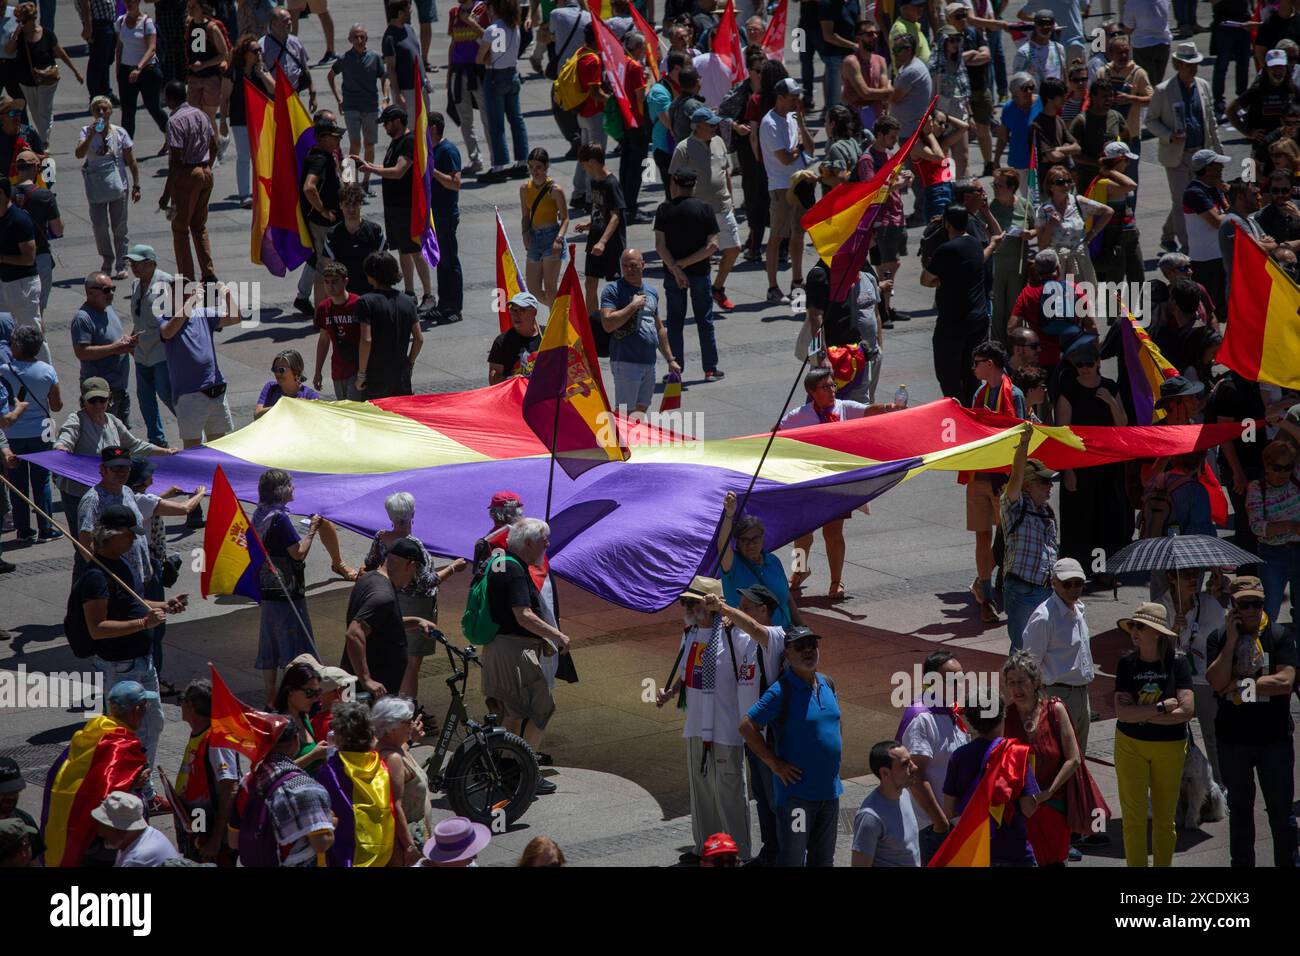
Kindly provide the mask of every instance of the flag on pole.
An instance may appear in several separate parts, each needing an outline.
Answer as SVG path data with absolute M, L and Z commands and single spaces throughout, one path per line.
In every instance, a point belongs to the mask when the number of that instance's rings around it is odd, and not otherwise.
M 420 64 L 415 63 L 415 85 L 412 122 L 414 137 L 414 173 L 412 177 L 412 200 L 410 230 L 410 239 L 419 245 L 423 256 L 431 268 L 436 267 L 440 258 L 431 205 L 433 180 L 433 152 L 432 133 L 428 120 L 423 93 L 424 75 Z
M 734 0 L 727 0 L 717 28 L 713 34 L 711 44 L 712 50 L 729 69 L 732 84 L 738 84 L 746 78 L 747 72 L 742 51 L 741 36 L 735 13 Z
M 523 417 L 534 433 L 551 451 L 567 474 L 572 478 L 597 465 L 630 457 L 603 387 L 597 353 L 575 265 L 572 257 L 553 303 L 522 404 Z
M 670 371 L 663 390 L 660 409 L 661 413 L 675 410 L 681 407 L 682 379 L 680 373 Z
M 1031 137 L 1031 147 L 1030 162 L 1027 175 L 1027 195 L 1029 199 L 1029 208 L 1036 208 L 1040 194 L 1038 178 L 1038 163 L 1036 149 L 1036 137 Z M 1026 211 L 1026 229 L 1030 221 L 1030 212 Z
M 203 545 L 203 566 L 200 577 L 201 596 L 238 594 L 260 602 L 259 572 L 265 557 L 265 552 L 221 467 L 217 465 L 213 479 Z
M 936 96 L 927 108 L 911 138 L 867 182 L 839 184 L 815 204 L 801 219 L 801 224 L 830 271 L 831 301 L 842 301 L 849 293 L 866 259 L 871 242 L 873 225 L 880 209 L 888 198 L 898 172 L 937 101 Z
M 1154 408 L 1160 392 L 1160 383 L 1165 379 L 1178 374 L 1134 317 L 1130 313 L 1120 324 L 1122 352 L 1135 414 L 1134 425 L 1150 425 L 1158 422 L 1165 417 L 1165 410 Z
M 247 756 L 253 764 L 260 762 L 274 745 L 289 718 L 282 715 L 268 713 L 249 708 L 233 695 L 214 666 L 210 664 L 212 689 L 209 746 L 232 749 Z
M 629 5 L 629 11 L 635 29 L 644 36 L 646 43 L 646 66 L 654 82 L 660 81 L 661 76 L 659 63 L 660 51 L 660 38 L 658 34 L 639 12 L 635 5 Z
M 601 18 L 593 11 L 591 21 L 595 32 L 597 49 L 604 66 L 605 74 L 609 79 L 625 128 L 634 128 L 638 126 L 625 86 L 625 78 L 627 55 L 621 44 Z
M 497 230 L 496 245 L 496 288 L 500 300 L 498 312 L 500 331 L 505 332 L 512 328 L 507 305 L 510 299 L 521 291 L 526 291 L 526 286 L 518 268 L 498 207 L 494 207 L 496 215 Z
M 1290 389 L 1300 389 L 1300 318 L 1300 286 L 1279 266 L 1267 256 L 1257 242 L 1238 227 L 1234 244 L 1233 266 L 1228 310 L 1230 317 L 1218 355 L 1218 361 L 1252 381 L 1264 382 Z
M 787 17 L 789 0 L 780 0 L 778 5 L 768 25 L 761 44 L 769 59 L 783 62 L 784 54 L 784 44 L 787 27 Z

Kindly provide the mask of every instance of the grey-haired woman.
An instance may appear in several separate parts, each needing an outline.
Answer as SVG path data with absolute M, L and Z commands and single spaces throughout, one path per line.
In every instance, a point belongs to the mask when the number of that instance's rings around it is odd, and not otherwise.
M 409 845 L 396 848 L 390 865 L 409 866 L 419 859 L 424 841 L 432 834 L 430 814 L 429 785 L 426 773 L 411 753 L 411 743 L 422 738 L 424 732 L 415 701 L 407 697 L 391 695 L 378 700 L 372 708 L 372 716 L 378 741 L 378 751 L 388 769 L 393 807 L 405 823 L 410 836 Z

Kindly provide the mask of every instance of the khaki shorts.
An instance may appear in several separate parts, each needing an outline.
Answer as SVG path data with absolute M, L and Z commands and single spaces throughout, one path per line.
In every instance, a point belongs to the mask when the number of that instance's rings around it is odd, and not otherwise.
M 555 705 L 541 662 L 543 654 L 541 638 L 500 634 L 480 650 L 482 669 L 482 694 L 500 703 L 506 717 L 517 719 L 526 719 L 540 730 L 545 728 L 555 710 Z
M 187 100 L 189 104 L 202 110 L 206 108 L 216 109 L 221 106 L 222 96 L 222 77 L 218 75 L 202 77 L 191 76 L 187 78 Z
M 740 237 L 738 225 L 733 210 L 729 208 L 724 211 L 716 214 L 716 218 L 719 229 L 718 240 L 719 252 L 740 247 Z
M 989 532 L 1000 523 L 1000 516 L 998 496 L 994 490 L 994 483 L 976 476 L 971 477 L 970 481 L 966 486 L 966 526 L 968 531 L 977 532 Z
M 776 239 L 799 237 L 803 235 L 803 229 L 799 222 L 806 209 L 796 200 L 792 200 L 787 197 L 787 189 L 769 191 L 769 215 L 770 237 Z
M 993 91 L 987 90 L 975 91 L 970 94 L 970 109 L 972 117 L 977 124 L 986 125 L 991 124 L 993 118 L 994 102 Z
M 175 409 L 180 437 L 184 440 L 204 440 L 231 432 L 233 428 L 233 420 L 224 394 L 216 398 L 211 398 L 202 392 L 192 392 L 175 397 Z

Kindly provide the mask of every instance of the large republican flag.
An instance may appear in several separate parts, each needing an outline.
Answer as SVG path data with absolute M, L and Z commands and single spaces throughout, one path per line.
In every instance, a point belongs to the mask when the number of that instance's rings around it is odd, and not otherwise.
M 252 212 L 252 224 L 250 236 L 250 261 L 264 266 L 275 275 L 282 277 L 288 271 L 269 239 L 268 232 L 273 171 L 274 141 L 274 116 L 273 101 L 260 89 L 245 78 L 241 94 L 245 98 L 246 124 L 253 173 Z
M 1259 244 L 1242 229 L 1236 229 L 1229 306 L 1230 317 L 1218 355 L 1218 361 L 1252 381 L 1264 382 L 1292 389 L 1300 389 L 1300 286 L 1263 252 Z
M 857 280 L 871 244 L 873 225 L 881 207 L 888 198 L 895 179 L 936 102 L 936 96 L 921 118 L 913 135 L 867 182 L 839 184 L 814 205 L 801 219 L 801 224 L 830 271 L 831 301 L 842 301 Z
M 389 774 L 383 759 L 375 750 L 356 752 L 335 750 L 317 773 L 317 780 L 329 794 L 333 812 L 337 818 L 333 844 L 327 853 L 327 865 L 333 867 L 382 867 L 388 864 L 394 850 L 396 819 Z
M 949 833 L 929 863 L 928 867 L 989 867 L 991 859 L 991 839 L 993 828 L 1002 825 L 1009 805 L 1021 794 L 1029 765 L 1030 746 L 1002 737 L 990 749 L 986 756 L 984 767 L 974 793 L 962 811 L 958 823 Z M 1014 806 L 1011 813 L 1020 812 Z
M 200 578 L 201 595 L 205 598 L 212 594 L 223 595 L 238 594 L 260 602 L 259 570 L 265 558 L 265 551 L 221 467 L 217 465 L 212 481 L 212 489 L 203 545 L 204 560 Z
M 259 93 L 245 81 L 245 93 L 248 110 L 248 126 L 255 181 L 252 244 L 252 260 L 280 277 L 308 261 L 313 252 L 310 234 L 299 200 L 302 167 L 307 153 L 316 142 L 312 121 L 282 70 L 277 67 L 275 100 L 269 107 L 258 100 Z M 288 184 L 289 188 L 274 189 L 272 184 Z M 261 121 L 260 129 L 254 123 L 259 116 Z
M 425 259 L 431 268 L 436 267 L 440 259 L 440 253 L 436 235 L 431 204 L 433 177 L 433 144 L 423 92 L 424 77 L 421 66 L 416 63 L 414 104 L 410 104 L 414 137 L 414 170 L 412 178 L 412 197 L 410 231 L 410 239 L 418 244 Z
M 498 208 L 495 208 L 497 230 L 495 259 L 496 269 L 496 286 L 500 300 L 498 312 L 500 332 L 506 332 L 512 327 L 507 305 L 510 299 L 521 291 L 526 291 L 526 287 L 513 252 Z
M 712 37 L 712 51 L 729 67 L 732 85 L 740 83 L 747 75 L 742 49 L 741 35 L 735 12 L 734 0 L 728 0 L 720 19 L 719 24 Z
M 786 31 L 789 0 L 780 0 L 777 8 L 773 14 L 767 28 L 761 44 L 767 54 L 768 58 L 779 62 L 784 60 L 784 44 Z
M 285 716 L 250 709 L 232 694 L 214 666 L 210 664 L 212 691 L 209 746 L 232 749 L 247 756 L 253 764 L 260 762 L 275 744 L 281 730 L 290 719 Z
M 571 257 L 553 305 L 522 403 L 522 416 L 535 435 L 548 447 L 568 476 L 573 479 L 597 465 L 612 461 L 625 461 L 629 456 L 603 386 L 595 345 L 574 261 Z
M 113 791 L 131 792 L 146 763 L 142 742 L 129 727 L 109 716 L 97 716 L 78 731 L 48 773 L 42 812 L 41 828 L 46 844 L 45 865 L 51 867 L 79 867 L 97 832 L 97 826 L 90 814 Z
M 631 107 L 625 84 L 626 65 L 628 57 L 622 45 L 599 16 L 593 11 L 591 19 L 596 38 L 596 45 L 605 70 L 605 74 L 609 79 L 625 128 L 634 128 L 639 125 Z

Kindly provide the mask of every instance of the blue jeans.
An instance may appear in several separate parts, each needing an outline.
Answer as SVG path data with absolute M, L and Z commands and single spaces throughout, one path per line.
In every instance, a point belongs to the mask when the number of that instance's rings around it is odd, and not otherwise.
M 159 399 L 174 415 L 174 407 L 167 363 L 165 361 L 150 365 L 135 364 L 136 376 L 136 394 L 142 419 L 146 429 L 148 440 L 155 445 L 166 447 L 164 428 L 159 405 Z
M 49 471 L 33 463 L 20 459 L 15 469 L 9 473 L 9 478 L 19 490 L 31 497 L 38 508 L 47 514 L 52 511 L 52 489 Z M 11 450 L 17 455 L 46 451 L 52 448 L 52 443 L 36 435 L 36 437 L 10 439 Z M 14 495 L 12 501 L 15 531 L 28 532 L 32 530 L 31 508 L 20 496 Z M 36 526 L 43 535 L 51 531 L 54 527 L 48 519 L 37 515 Z
M 999 99 L 1006 98 L 1008 91 L 1008 81 L 1006 61 L 1002 53 L 1002 33 L 998 31 L 989 31 L 985 35 L 990 54 L 992 58 L 995 86 Z
M 1051 589 L 1046 586 L 1034 586 L 1008 576 L 1005 580 L 1003 595 L 1003 609 L 1007 616 L 1007 627 L 1012 649 L 1019 650 L 1023 645 L 1023 631 L 1028 619 L 1036 608 L 1052 595 Z
M 1191 26 L 1196 24 L 1196 10 L 1197 0 L 1174 0 L 1174 12 L 1177 24 L 1180 26 Z
M 1296 619 L 1296 606 L 1300 599 L 1300 544 L 1285 546 L 1273 546 L 1259 542 L 1255 551 L 1263 560 L 1257 567 L 1265 593 L 1265 611 L 1271 621 L 1277 621 L 1286 587 L 1290 584 L 1292 607 L 1292 619 Z
M 158 675 L 150 653 L 142 656 L 123 661 L 108 661 L 96 656 L 91 661 L 96 670 L 104 675 L 104 692 L 106 696 L 119 682 L 136 681 L 148 691 L 159 692 Z M 146 710 L 143 722 L 136 732 L 144 747 L 146 762 L 150 770 L 150 775 L 142 793 L 143 798 L 147 803 L 154 795 L 151 770 L 156 764 L 158 743 L 164 726 L 164 717 L 160 700 L 146 701 Z
M 845 56 L 841 55 L 829 54 L 823 50 L 821 57 L 824 67 L 823 84 L 825 101 L 823 110 L 828 111 L 834 106 L 839 104 L 841 96 L 841 73 Z
M 833 867 L 838 820 L 839 803 L 836 799 L 816 801 L 788 797 L 785 803 L 776 810 L 781 829 L 778 863 L 780 867 Z
M 496 70 L 488 68 L 485 72 L 483 84 L 483 107 L 488 127 L 489 142 L 493 167 L 503 167 L 510 164 L 510 155 L 506 148 L 505 127 L 508 118 L 510 124 L 515 163 L 524 163 L 529 152 L 527 132 L 520 110 L 519 99 L 521 83 L 517 71 L 513 69 Z
M 86 83 L 87 93 L 91 96 L 112 94 L 111 73 L 114 60 L 117 37 L 113 20 L 92 20 L 88 61 L 86 69 Z
M 1212 93 L 1216 105 L 1224 102 L 1226 98 L 1226 81 L 1229 64 L 1235 65 L 1236 94 L 1240 96 L 1247 89 L 1249 82 L 1249 72 L 1252 61 L 1252 43 L 1250 34 L 1244 29 L 1219 25 L 1216 29 L 1217 52 L 1213 70 L 1212 83 Z
M 953 187 L 952 182 L 943 182 L 933 184 L 925 188 L 925 214 L 927 221 L 937 216 L 942 216 L 947 206 L 951 204 L 953 199 Z
M 142 589 L 142 596 L 150 600 L 165 601 L 165 590 L 161 581 L 161 563 L 151 561 L 152 574 L 149 581 L 145 583 Z M 154 669 L 160 679 L 163 659 L 163 641 L 166 630 L 166 621 L 152 629 L 152 648 L 151 657 Z
M 441 214 L 435 211 L 434 216 L 436 238 L 439 246 L 440 256 L 436 270 L 438 289 L 438 310 L 444 314 L 459 314 L 463 308 L 463 275 L 458 256 L 457 232 L 459 221 L 459 215 Z
M 713 304 L 709 274 L 688 277 L 688 289 L 681 289 L 672 276 L 668 276 L 664 285 L 667 313 L 667 330 L 670 346 L 680 366 L 685 369 L 683 333 L 686 316 L 688 290 L 693 307 L 700 343 L 702 364 L 706 372 L 716 371 L 718 366 L 718 356 L 713 323 Z

